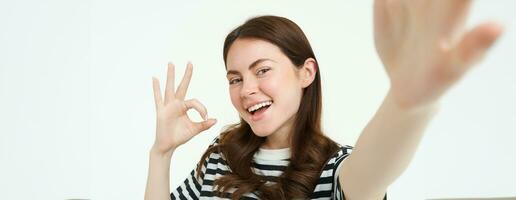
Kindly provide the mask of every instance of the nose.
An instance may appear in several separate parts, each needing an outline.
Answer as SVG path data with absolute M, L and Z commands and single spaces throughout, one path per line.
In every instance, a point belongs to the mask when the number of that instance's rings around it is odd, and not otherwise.
M 257 93 L 258 89 L 258 85 L 257 81 L 251 78 L 248 79 L 242 82 L 242 86 L 241 95 L 242 98 L 246 98 Z

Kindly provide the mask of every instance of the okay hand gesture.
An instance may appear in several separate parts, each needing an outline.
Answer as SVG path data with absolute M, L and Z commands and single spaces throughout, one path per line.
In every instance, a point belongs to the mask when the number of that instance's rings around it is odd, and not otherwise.
M 176 91 L 174 86 L 175 72 L 174 65 L 169 62 L 168 67 L 167 78 L 165 92 L 165 98 L 163 99 L 161 95 L 159 79 L 153 77 L 153 84 L 154 96 L 156 107 L 157 116 L 156 137 L 154 147 L 160 153 L 167 153 L 190 140 L 193 137 L 203 131 L 208 129 L 216 123 L 216 119 L 207 119 L 207 108 L 196 99 L 184 100 L 192 74 L 193 67 L 191 63 L 188 63 L 182 80 Z M 203 117 L 204 121 L 200 122 L 194 122 L 187 116 L 187 111 L 192 108 L 194 109 Z

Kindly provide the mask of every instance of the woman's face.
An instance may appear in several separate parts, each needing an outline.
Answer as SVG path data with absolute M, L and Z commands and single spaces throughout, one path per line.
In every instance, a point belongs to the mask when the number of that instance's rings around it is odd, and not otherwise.
M 237 39 L 231 46 L 228 52 L 226 61 L 227 65 L 227 77 L 229 84 L 229 91 L 232 103 L 243 119 L 249 124 L 256 135 L 262 137 L 268 136 L 274 133 L 283 134 L 288 134 L 293 124 L 294 118 L 298 110 L 301 99 L 302 89 L 307 86 L 306 81 L 304 81 L 300 72 L 288 58 L 278 47 L 271 43 L 263 40 L 246 38 L 244 39 Z

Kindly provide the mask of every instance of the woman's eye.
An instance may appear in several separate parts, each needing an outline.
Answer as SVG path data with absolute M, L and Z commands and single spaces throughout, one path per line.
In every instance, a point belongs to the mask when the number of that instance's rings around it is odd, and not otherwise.
M 269 68 L 266 68 L 258 70 L 257 74 L 260 75 L 264 74 L 265 73 L 270 70 Z
M 235 84 L 241 81 L 240 80 L 239 78 L 233 78 L 235 79 L 231 79 L 229 82 L 229 84 Z

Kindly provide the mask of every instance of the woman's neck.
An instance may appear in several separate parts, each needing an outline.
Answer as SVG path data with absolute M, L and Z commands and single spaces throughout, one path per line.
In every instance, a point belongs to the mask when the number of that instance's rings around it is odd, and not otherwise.
M 294 127 L 295 115 L 291 117 L 288 120 L 274 132 L 271 134 L 267 136 L 265 141 L 262 145 L 261 148 L 266 149 L 279 149 L 288 148 L 291 146 L 291 142 L 289 136 L 289 135 Z
M 266 149 L 279 149 L 288 148 L 291 146 L 290 141 L 288 135 L 289 132 L 287 131 L 276 131 L 276 132 L 266 137 L 265 141 L 261 146 L 261 148 Z

